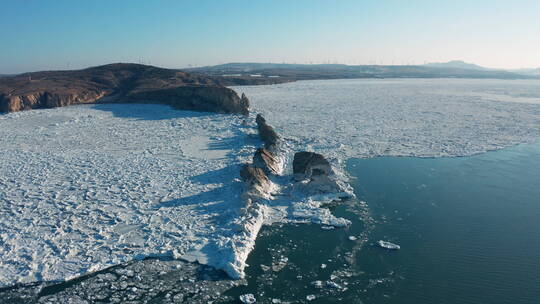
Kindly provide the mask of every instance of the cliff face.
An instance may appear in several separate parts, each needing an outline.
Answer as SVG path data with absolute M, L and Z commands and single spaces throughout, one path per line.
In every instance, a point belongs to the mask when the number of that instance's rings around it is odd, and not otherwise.
M 10 77 L 0 78 L 0 112 L 10 112 L 41 108 L 50 108 L 87 103 L 107 103 L 120 102 L 157 103 L 170 105 L 177 109 L 225 113 L 248 114 L 249 102 L 245 96 L 240 97 L 231 89 L 218 85 L 212 79 L 199 76 L 193 76 L 184 72 L 136 64 L 112 64 L 76 71 L 59 71 L 28 73 Z
M 147 102 L 165 104 L 169 105 L 177 109 L 224 113 L 232 113 L 248 115 L 249 100 L 243 94 L 241 98 L 232 90 L 226 87 L 214 86 L 181 86 L 175 88 L 144 91 L 128 95 L 123 99 L 133 102 Z
M 3 94 L 0 94 L 0 112 L 13 112 L 32 109 L 61 107 L 76 104 L 89 103 L 94 102 L 103 97 L 106 93 L 102 91 L 87 91 L 83 90 L 78 92 L 52 93 L 45 90 L 44 91 L 32 92 L 25 94 L 11 96 Z

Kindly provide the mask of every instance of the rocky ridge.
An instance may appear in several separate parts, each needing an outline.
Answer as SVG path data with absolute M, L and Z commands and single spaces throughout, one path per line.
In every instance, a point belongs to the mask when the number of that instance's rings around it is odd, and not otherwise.
M 240 176 L 244 184 L 244 189 L 241 197 L 242 201 L 239 219 L 236 223 L 240 232 L 233 244 L 229 244 L 233 253 L 224 263 L 223 270 L 231 277 L 235 279 L 239 279 L 244 277 L 244 270 L 249 253 L 253 250 L 257 236 L 267 217 L 268 211 L 268 201 L 273 199 L 273 193 L 279 190 L 279 186 L 270 178 L 282 172 L 283 166 L 279 153 L 278 141 L 279 137 L 272 127 L 267 124 L 262 116 L 258 115 L 256 120 L 261 140 L 265 143 L 265 148 L 259 148 L 254 154 L 252 164 L 244 164 L 240 171 Z
M 258 148 L 254 154 L 252 163 L 243 165 L 240 171 L 240 176 L 244 184 L 244 190 L 241 197 L 243 206 L 237 225 L 240 232 L 234 244 L 229 244 L 233 253 L 221 268 L 225 270 L 232 278 L 239 279 L 244 277 L 243 269 L 247 266 L 246 261 L 249 254 L 254 247 L 258 233 L 264 224 L 271 224 L 273 220 L 268 220 L 276 201 L 280 202 L 279 196 L 284 196 L 286 200 L 291 199 L 301 193 L 304 199 L 311 200 L 309 196 L 331 194 L 334 200 L 353 196 L 337 180 L 329 162 L 320 154 L 302 151 L 295 154 L 293 163 L 294 171 L 294 177 L 283 175 L 287 150 L 283 148 L 284 142 L 272 126 L 268 125 L 265 119 L 259 114 L 256 118 L 257 127 L 260 139 L 264 143 L 264 147 Z M 346 220 L 333 217 L 328 209 L 320 210 L 321 203 L 308 203 L 305 209 L 307 216 L 300 213 L 291 214 L 291 220 L 304 222 L 310 217 L 314 223 L 339 226 L 345 226 L 350 223 Z M 285 204 L 291 204 L 291 201 L 280 201 Z
M 268 125 L 265 118 L 261 115 L 259 113 L 256 117 L 256 122 L 260 138 L 264 142 L 265 148 L 269 150 L 273 150 L 277 148 L 280 138 L 272 126 Z

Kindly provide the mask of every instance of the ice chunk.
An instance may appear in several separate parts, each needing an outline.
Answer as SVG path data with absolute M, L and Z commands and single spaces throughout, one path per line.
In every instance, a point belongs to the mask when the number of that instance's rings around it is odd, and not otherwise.
M 244 295 L 240 295 L 239 298 L 242 303 L 249 304 L 256 303 L 256 299 L 254 295 L 252 294 L 242 294 Z
M 389 242 L 381 240 L 379 240 L 378 243 L 378 245 L 382 248 L 393 250 L 399 250 L 400 248 L 400 246 L 396 244 Z
M 319 280 L 317 280 L 312 282 L 311 281 L 311 285 L 315 286 L 314 287 L 319 289 L 323 287 L 323 282 Z
M 331 288 L 340 289 L 342 288 L 341 285 L 340 285 L 335 282 L 331 281 L 327 281 L 326 284 L 327 286 Z

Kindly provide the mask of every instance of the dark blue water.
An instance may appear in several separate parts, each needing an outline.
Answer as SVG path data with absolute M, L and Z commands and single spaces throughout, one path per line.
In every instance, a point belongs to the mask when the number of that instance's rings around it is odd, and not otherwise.
M 389 255 L 371 250 L 364 250 L 358 257 L 360 265 L 385 264 L 380 268 L 393 269 L 402 278 L 389 288 L 393 296 L 382 302 L 389 303 L 540 303 L 540 144 L 520 146 L 470 157 L 429 159 L 384 157 L 380 158 L 350 160 L 349 165 L 350 172 L 358 178 L 354 183 L 357 194 L 369 203 L 373 216 L 378 222 L 370 235 L 371 239 L 388 239 L 401 245 L 403 249 L 395 254 Z
M 540 303 L 540 144 L 519 146 L 469 157 L 428 159 L 384 157 L 368 159 L 351 159 L 346 167 L 355 178 L 352 182 L 359 200 L 349 201 L 332 209 L 335 214 L 350 219 L 353 223 L 349 228 L 326 231 L 315 225 L 284 226 L 264 229 L 248 261 L 251 266 L 247 270 L 247 285 L 233 289 L 226 294 L 233 299 L 247 292 L 257 295 L 258 302 L 269 303 L 274 299 L 305 304 L 307 294 L 317 297 L 311 303 L 515 303 Z M 374 245 L 380 238 L 400 244 L 402 249 L 398 251 L 386 251 Z M 310 283 L 315 280 L 338 282 L 342 289 L 316 288 Z M 287 258 L 287 264 L 277 271 L 261 269 L 260 265 L 278 265 L 283 256 Z M 354 241 L 348 240 L 351 234 L 359 238 Z M 358 201 L 366 201 L 367 207 Z

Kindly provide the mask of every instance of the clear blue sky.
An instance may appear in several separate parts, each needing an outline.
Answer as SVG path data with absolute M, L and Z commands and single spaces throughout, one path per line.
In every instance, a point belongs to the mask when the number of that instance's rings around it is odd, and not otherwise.
M 540 1 L 473 0 L 437 1 L 285 0 L 281 1 L 189 0 L 164 1 L 114 0 L 0 0 L 0 73 L 12 73 L 49 69 L 78 68 L 114 62 L 144 62 L 159 66 L 176 68 L 234 62 L 270 62 L 307 63 L 336 62 L 350 64 L 420 64 L 458 59 L 490 67 L 505 68 L 540 67 Z

